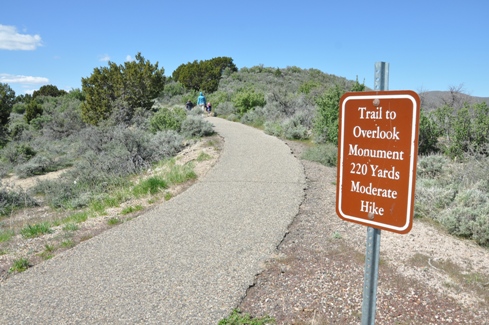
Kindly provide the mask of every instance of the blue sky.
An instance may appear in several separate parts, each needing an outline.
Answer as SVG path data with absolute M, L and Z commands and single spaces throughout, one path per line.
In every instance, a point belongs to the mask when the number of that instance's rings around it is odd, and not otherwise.
M 215 0 L 106 1 L 102 0 L 66 1 L 15 0 L 2 3 L 0 14 L 0 83 L 8 83 L 18 95 L 38 89 L 45 84 L 51 84 L 66 90 L 81 88 L 81 78 L 90 76 L 94 68 L 107 65 L 107 60 L 120 64 L 131 59 L 139 52 L 147 59 L 165 69 L 165 74 L 170 75 L 180 64 L 223 56 L 231 57 L 238 68 L 260 65 L 283 68 L 290 66 L 316 69 L 353 80 L 365 81 L 366 86 L 373 88 L 375 62 L 384 61 L 390 64 L 389 89 L 422 91 L 443 90 L 462 85 L 465 92 L 474 96 L 489 97 L 489 0 L 444 1 L 426 0 L 398 1 L 332 1 L 322 0 L 282 1 L 251 0 L 243 1 Z

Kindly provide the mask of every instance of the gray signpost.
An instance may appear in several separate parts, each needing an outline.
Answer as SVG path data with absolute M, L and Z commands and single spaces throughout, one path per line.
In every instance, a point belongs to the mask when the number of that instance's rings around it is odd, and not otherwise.
M 376 300 L 378 277 L 378 271 L 380 255 L 380 250 L 381 230 L 373 227 L 367 227 L 366 253 L 364 279 L 363 296 L 361 325 L 373 325 L 375 322 L 376 304 Z M 374 89 L 379 91 L 388 90 L 388 84 L 389 64 L 385 62 L 375 62 Z

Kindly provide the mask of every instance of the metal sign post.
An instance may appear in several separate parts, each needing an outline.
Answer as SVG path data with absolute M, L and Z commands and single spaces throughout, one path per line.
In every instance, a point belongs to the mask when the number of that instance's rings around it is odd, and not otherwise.
M 367 233 L 366 254 L 364 278 L 362 313 L 362 325 L 373 325 L 375 322 L 376 302 L 376 298 L 378 278 L 378 270 L 380 254 L 380 248 L 381 230 L 367 226 Z
M 365 262 L 364 283 L 363 292 L 362 315 L 361 325 L 373 325 L 375 322 L 376 300 L 378 277 L 378 271 L 380 255 L 380 248 L 381 230 L 373 227 L 367 227 L 366 255 Z M 375 65 L 375 78 L 374 89 L 379 91 L 388 90 L 388 84 L 389 64 L 384 62 L 377 62 Z

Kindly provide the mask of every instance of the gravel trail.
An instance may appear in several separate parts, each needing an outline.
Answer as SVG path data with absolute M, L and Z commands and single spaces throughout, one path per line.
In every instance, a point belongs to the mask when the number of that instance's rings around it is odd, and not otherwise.
M 207 118 L 226 142 L 218 163 L 206 176 L 182 194 L 141 216 L 92 238 L 61 254 L 12 278 L 0 287 L 0 324 L 215 324 L 237 306 L 254 280 L 285 235 L 288 226 L 297 214 L 304 197 L 305 179 L 303 167 L 283 142 L 250 127 L 216 118 Z

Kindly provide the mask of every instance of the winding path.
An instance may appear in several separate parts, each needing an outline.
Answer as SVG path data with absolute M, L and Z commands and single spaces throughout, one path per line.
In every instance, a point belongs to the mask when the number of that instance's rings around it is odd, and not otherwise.
M 261 263 L 269 258 L 286 233 L 289 224 L 297 213 L 304 196 L 305 178 L 302 166 L 283 142 L 260 131 L 240 124 L 216 118 L 207 118 L 226 142 L 219 161 L 207 175 L 185 192 L 141 216 L 101 234 L 9 280 L 0 287 L 0 324 L 216 324 L 236 307 L 261 269 Z

